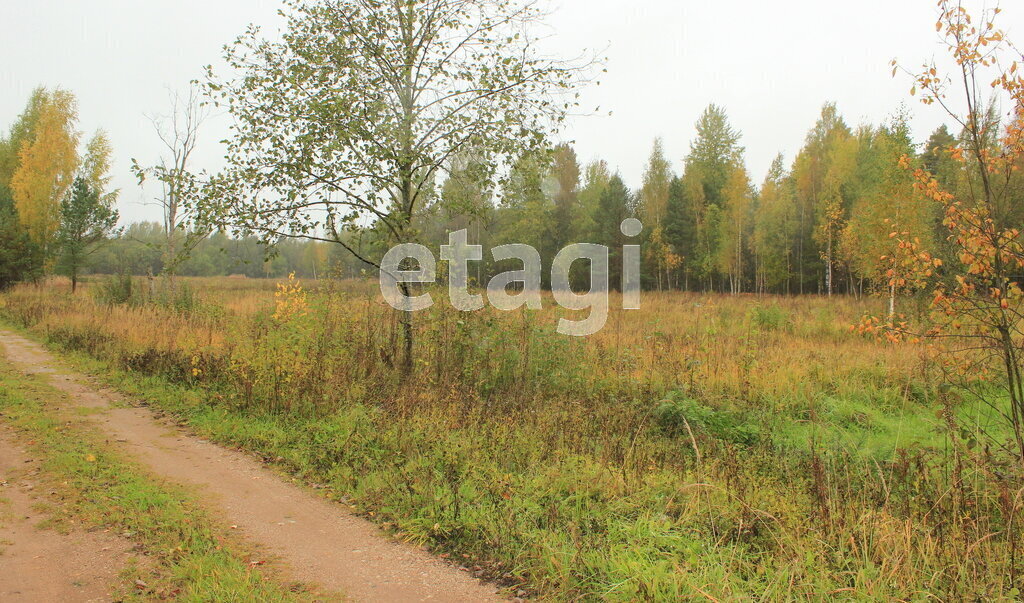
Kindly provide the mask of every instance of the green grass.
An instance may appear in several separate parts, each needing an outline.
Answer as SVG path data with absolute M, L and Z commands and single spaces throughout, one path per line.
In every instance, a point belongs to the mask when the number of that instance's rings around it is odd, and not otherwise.
M 56 415 L 47 403 L 64 395 L 36 378 L 20 375 L 6 367 L 0 368 L 0 412 L 2 420 L 24 434 L 33 453 L 41 459 L 48 490 L 56 491 L 60 503 L 51 506 L 53 526 L 71 520 L 109 529 L 128 536 L 141 546 L 149 561 L 142 567 L 128 567 L 124 573 L 123 596 L 128 599 L 148 600 L 170 598 L 183 601 L 280 601 L 311 600 L 304 591 L 285 587 L 247 564 L 245 548 L 207 518 L 187 491 L 157 481 L 104 443 L 101 436 L 81 422 L 70 422 Z

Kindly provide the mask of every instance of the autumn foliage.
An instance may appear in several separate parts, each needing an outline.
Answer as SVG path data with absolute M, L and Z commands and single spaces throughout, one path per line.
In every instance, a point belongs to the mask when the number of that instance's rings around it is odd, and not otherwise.
M 897 243 L 888 274 L 891 288 L 934 286 L 934 323 L 919 329 L 941 346 L 950 383 L 966 387 L 987 401 L 1013 427 L 1014 443 L 993 440 L 995 448 L 1011 451 L 1024 460 L 1024 385 L 1021 360 L 1024 332 L 1020 280 L 1024 272 L 1024 248 L 1021 241 L 1018 202 L 1014 196 L 1024 155 L 1024 82 L 1019 71 L 1021 54 L 995 25 L 999 9 L 987 10 L 976 19 L 960 3 L 940 0 L 937 27 L 953 62 L 947 73 L 933 61 L 912 74 L 916 83 L 910 93 L 921 96 L 924 104 L 940 106 L 963 130 L 957 142 L 939 150 L 960 167 L 958 181 L 944 183 L 934 174 L 904 156 L 900 165 L 912 174 L 915 193 L 941 207 L 943 225 L 948 234 L 950 264 L 920 248 L 920 240 L 909 232 L 895 229 L 890 236 Z M 899 339 L 908 332 L 906 324 L 896 324 L 891 310 L 888 322 L 868 319 L 861 330 L 884 332 L 887 338 Z M 998 118 L 996 106 L 1010 106 L 1005 119 Z M 984 391 L 978 391 L 979 377 L 985 374 Z

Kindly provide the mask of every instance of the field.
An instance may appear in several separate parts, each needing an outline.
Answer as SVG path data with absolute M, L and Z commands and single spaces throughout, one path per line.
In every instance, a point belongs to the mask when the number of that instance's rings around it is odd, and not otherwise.
M 396 361 L 400 325 L 371 282 L 180 278 L 174 293 L 151 293 L 145 279 L 91 281 L 73 297 L 62 280 L 18 287 L 0 296 L 3 320 L 65 352 L 112 383 L 175 415 L 201 435 L 251 451 L 365 513 L 400 538 L 420 543 L 523 595 L 565 600 L 860 598 L 913 600 L 1015 598 L 1020 565 L 1015 523 L 1021 487 L 950 431 L 959 422 L 986 423 L 989 416 L 940 384 L 933 352 L 926 343 L 888 343 L 858 334 L 850 327 L 885 305 L 881 299 L 733 296 L 646 292 L 640 312 L 613 310 L 607 327 L 596 336 L 576 340 L 555 334 L 555 321 L 564 311 L 549 301 L 542 312 L 458 312 L 442 303 L 416 317 L 416 363 L 410 374 Z

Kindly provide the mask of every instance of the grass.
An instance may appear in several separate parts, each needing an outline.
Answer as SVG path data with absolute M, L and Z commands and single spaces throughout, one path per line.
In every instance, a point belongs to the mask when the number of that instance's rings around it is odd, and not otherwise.
M 0 298 L 0 312 L 35 336 L 76 355 L 76 361 L 127 392 L 174 414 L 203 436 L 252 451 L 403 536 L 530 594 L 558 600 L 626 600 L 695 598 L 818 599 L 1014 598 L 1020 566 L 1013 518 L 1019 511 L 1019 475 L 978 460 L 950 431 L 949 424 L 977 412 L 941 391 L 925 346 L 884 344 L 850 332 L 871 301 L 705 297 L 687 294 L 649 294 L 640 313 L 614 313 L 605 332 L 584 341 L 565 339 L 553 334 L 558 312 L 462 315 L 439 308 L 417 318 L 417 366 L 406 378 L 392 365 L 397 323 L 364 284 L 325 283 L 297 294 L 294 283 L 272 294 L 267 285 L 207 282 L 195 309 L 101 304 L 84 295 L 71 299 L 57 286 L 18 289 Z
M 73 522 L 110 529 L 137 542 L 149 561 L 141 566 L 125 568 L 122 595 L 127 600 L 173 599 L 187 601 L 236 600 L 282 601 L 313 600 L 303 592 L 283 586 L 249 565 L 246 551 L 201 511 L 189 492 L 158 482 L 104 443 L 102 437 L 85 424 L 58 416 L 52 408 L 52 400 L 65 395 L 36 378 L 23 376 L 6 367 L 0 368 L 0 410 L 3 420 L 25 436 L 34 455 L 41 459 L 47 488 L 55 493 L 58 503 L 49 507 L 51 527 Z

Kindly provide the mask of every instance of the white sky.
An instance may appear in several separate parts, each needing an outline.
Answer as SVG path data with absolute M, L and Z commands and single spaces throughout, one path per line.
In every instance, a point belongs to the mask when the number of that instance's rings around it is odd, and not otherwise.
M 654 138 L 661 135 L 674 168 L 679 171 L 700 112 L 712 101 L 725 107 L 733 125 L 741 131 L 754 181 L 759 183 L 778 151 L 791 161 L 825 101 L 835 101 L 850 126 L 865 122 L 880 123 L 906 101 L 915 114 L 914 127 L 919 142 L 943 120 L 938 108 L 922 106 L 908 96 L 911 84 L 905 76 L 890 76 L 889 60 L 895 58 L 912 67 L 938 53 L 934 0 L 863 0 L 843 3 L 818 0 L 552 0 L 552 36 L 545 44 L 568 58 L 585 49 L 604 51 L 609 72 L 584 95 L 586 105 L 602 112 L 570 122 L 563 138 L 575 141 L 581 161 L 602 157 L 632 185 L 637 187 Z M 115 186 L 121 188 L 121 214 L 126 222 L 160 217 L 129 173 L 130 158 L 153 163 L 161 149 L 146 116 L 168 112 L 168 89 L 185 89 L 189 80 L 202 76 L 203 65 L 220 63 L 220 49 L 252 23 L 277 31 L 277 0 L 85 0 L 0 0 L 5 28 L 0 40 L 0 127 L 6 129 L 23 108 L 34 86 L 60 86 L 73 91 L 80 100 L 81 128 L 87 135 L 100 126 L 109 132 L 116 153 Z M 217 169 L 226 120 L 214 120 L 205 131 L 195 167 Z M 1001 23 L 1012 39 L 1024 40 L 1024 2 L 1004 1 Z

